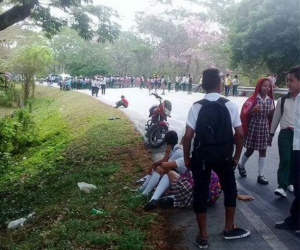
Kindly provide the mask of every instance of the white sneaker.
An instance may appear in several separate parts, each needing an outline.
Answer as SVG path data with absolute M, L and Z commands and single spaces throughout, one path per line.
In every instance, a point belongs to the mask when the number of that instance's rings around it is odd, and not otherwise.
M 281 188 L 279 188 L 275 190 L 274 193 L 274 194 L 278 196 L 285 197 L 287 196 L 286 192 Z
M 289 192 L 293 193 L 294 191 L 294 186 L 293 185 L 289 185 L 287 188 Z
M 146 181 L 146 178 L 144 177 L 136 181 L 136 184 L 140 184 Z

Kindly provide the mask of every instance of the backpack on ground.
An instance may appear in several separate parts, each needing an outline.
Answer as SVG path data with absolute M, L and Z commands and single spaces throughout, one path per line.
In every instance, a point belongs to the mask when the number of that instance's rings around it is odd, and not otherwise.
M 234 141 L 231 118 L 230 119 L 230 114 L 225 104 L 228 100 L 222 97 L 215 101 L 209 101 L 205 99 L 201 100 L 197 102 L 202 106 L 199 112 L 195 131 L 196 134 L 194 142 L 194 150 L 192 156 L 192 162 L 198 166 L 204 162 L 220 162 L 231 161 L 232 159 Z

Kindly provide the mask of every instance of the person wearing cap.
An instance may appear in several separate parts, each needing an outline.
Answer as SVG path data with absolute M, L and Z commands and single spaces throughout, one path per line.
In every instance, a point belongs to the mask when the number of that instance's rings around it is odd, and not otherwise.
M 174 170 L 179 173 L 182 173 L 186 171 L 186 168 L 184 164 L 180 164 L 180 162 L 175 166 L 171 168 L 169 166 L 165 167 L 163 165 L 164 162 L 173 162 L 183 157 L 183 148 L 181 144 L 178 144 L 178 134 L 174 131 L 168 131 L 165 136 L 166 152 L 164 157 L 160 160 L 153 163 L 149 169 L 148 175 L 145 177 L 145 181 L 142 186 L 135 190 L 138 191 L 142 191 L 142 195 L 146 196 L 150 194 L 153 189 L 160 183 L 160 190 L 156 190 L 156 194 L 152 198 L 151 200 L 157 200 L 170 185 L 170 183 L 167 174 L 170 170 L 170 169 Z
M 121 106 L 122 106 L 126 108 L 127 108 L 129 104 L 127 100 L 123 94 L 121 97 L 121 100 L 117 102 L 116 101 L 116 106 L 113 108 L 117 108 Z

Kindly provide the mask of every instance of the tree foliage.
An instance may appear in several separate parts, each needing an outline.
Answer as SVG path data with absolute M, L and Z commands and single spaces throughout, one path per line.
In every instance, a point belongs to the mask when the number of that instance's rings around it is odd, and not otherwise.
M 23 82 L 24 98 L 24 102 L 26 102 L 30 96 L 31 93 L 34 96 L 35 85 L 34 80 L 34 76 L 38 76 L 43 74 L 46 66 L 52 62 L 52 53 L 49 47 L 37 45 L 31 45 L 33 46 L 28 46 L 21 49 L 17 52 L 15 56 L 11 59 L 10 64 L 11 71 L 20 75 L 21 75 L 24 80 Z
M 112 9 L 108 7 L 97 5 L 99 6 L 89 5 L 93 2 L 90 0 L 52 0 L 45 2 L 38 0 L 0 0 L 0 4 L 2 2 L 8 6 L 8 10 L 0 12 L 0 31 L 5 29 L 13 25 L 30 17 L 34 23 L 42 28 L 47 37 L 51 37 L 59 32 L 63 26 L 67 25 L 78 32 L 81 37 L 87 40 L 94 38 L 99 42 L 113 42 L 117 37 L 119 33 L 119 25 L 118 25 L 110 19 L 118 17 L 118 13 Z
M 280 0 L 243 0 L 238 6 L 231 28 L 232 32 L 231 36 L 232 66 L 242 66 L 244 70 L 265 67 L 271 72 L 281 75 L 290 67 L 300 63 L 300 9 L 298 0 L 291 0 L 287 2 Z

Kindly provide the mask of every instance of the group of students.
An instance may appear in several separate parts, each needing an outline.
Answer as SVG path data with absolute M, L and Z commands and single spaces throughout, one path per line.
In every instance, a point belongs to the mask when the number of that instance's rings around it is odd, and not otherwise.
M 149 202 L 145 207 L 146 211 L 161 207 L 171 206 L 178 207 L 186 207 L 192 205 L 196 215 L 199 231 L 194 242 L 200 249 L 208 247 L 208 234 L 206 228 L 206 220 L 207 204 L 216 202 L 223 190 L 226 219 L 224 230 L 222 234 L 224 239 L 240 239 L 250 235 L 250 231 L 235 226 L 234 221 L 236 199 L 250 200 L 254 197 L 238 195 L 235 177 L 235 168 L 238 167 L 239 174 L 243 177 L 247 177 L 246 163 L 255 150 L 259 151 L 257 182 L 266 186 L 268 182 L 264 175 L 266 164 L 266 155 L 267 147 L 271 145 L 272 139 L 279 123 L 281 128 L 278 141 L 280 160 L 278 172 L 278 187 L 274 194 L 285 197 L 287 189 L 294 192 L 295 197 L 290 210 L 290 216 L 282 222 L 275 224 L 276 228 L 292 228 L 298 230 L 295 235 L 300 236 L 300 103 L 300 65 L 291 69 L 287 76 L 287 83 L 290 93 L 278 100 L 276 107 L 274 101 L 272 83 L 269 78 L 258 79 L 254 94 L 245 102 L 240 115 L 236 105 L 219 94 L 224 90 L 218 69 L 208 69 L 203 72 L 202 86 L 206 93 L 204 99 L 193 104 L 189 111 L 186 124 L 185 133 L 180 144 L 178 141 L 178 137 L 175 131 L 170 131 L 165 134 L 166 150 L 165 156 L 150 167 L 147 175 L 140 180 L 143 184 L 137 189 L 142 195 L 147 196 L 156 188 Z M 247 149 L 241 158 L 243 145 Z M 161 199 L 166 192 L 170 194 Z
M 104 95 L 105 95 L 106 89 L 106 82 L 107 80 L 105 76 L 95 77 L 91 80 L 91 88 L 92 96 L 96 95 L 96 97 L 98 97 L 98 93 L 100 88 L 101 88 L 101 94 Z
M 162 89 L 162 95 L 164 95 L 166 89 L 170 92 L 172 88 L 173 83 L 170 77 L 167 77 L 155 75 L 154 77 L 151 77 L 147 79 L 146 84 L 150 95 L 153 89 L 156 94 L 158 89 Z M 187 77 L 186 75 L 181 76 L 177 76 L 175 79 L 175 83 L 174 88 L 177 93 L 180 89 L 184 91 L 188 90 L 188 94 L 192 94 L 192 89 L 193 79 L 190 73 Z M 144 87 L 144 85 L 140 85 L 140 88 Z
M 232 88 L 232 96 L 238 96 L 238 90 L 239 80 L 237 75 L 234 75 L 233 79 L 231 79 L 231 77 L 229 73 L 225 74 L 227 75 L 222 75 L 221 79 L 224 84 L 225 90 L 225 95 L 226 97 L 230 95 L 230 91 Z

